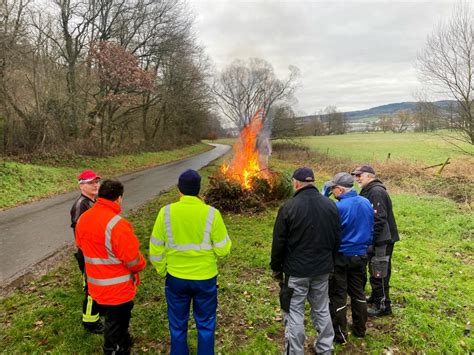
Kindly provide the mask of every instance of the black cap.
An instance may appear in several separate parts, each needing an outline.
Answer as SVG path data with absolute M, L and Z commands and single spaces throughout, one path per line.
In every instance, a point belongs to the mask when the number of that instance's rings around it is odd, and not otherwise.
M 364 173 L 369 173 L 374 175 L 376 174 L 374 169 L 369 165 L 362 165 L 355 169 L 351 174 L 352 175 L 358 175 Z
M 179 177 L 178 182 L 178 187 L 181 193 L 185 195 L 196 196 L 199 194 L 200 188 L 201 178 L 197 171 L 189 169 L 182 173 Z
M 313 170 L 307 167 L 302 167 L 300 168 L 296 169 L 293 174 L 292 178 L 301 182 L 314 182 L 314 175 Z

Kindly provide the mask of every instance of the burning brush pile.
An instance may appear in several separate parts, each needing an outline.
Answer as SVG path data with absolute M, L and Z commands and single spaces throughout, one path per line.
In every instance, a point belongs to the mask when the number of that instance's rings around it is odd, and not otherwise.
M 204 196 L 205 202 L 223 211 L 236 213 L 245 212 L 256 212 L 263 211 L 267 203 L 283 199 L 292 194 L 291 178 L 286 174 L 269 170 L 267 160 L 271 150 L 269 140 L 261 135 L 263 126 L 261 109 L 254 115 L 249 125 L 242 130 L 238 140 L 233 149 L 234 154 L 233 159 L 230 163 L 224 163 L 219 172 L 210 177 L 210 186 Z

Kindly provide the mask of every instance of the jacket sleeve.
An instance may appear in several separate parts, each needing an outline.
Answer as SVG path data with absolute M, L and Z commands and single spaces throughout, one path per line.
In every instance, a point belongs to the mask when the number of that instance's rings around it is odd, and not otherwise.
M 231 249 L 232 243 L 228 235 L 228 233 L 220 212 L 216 209 L 212 226 L 210 238 L 212 245 L 214 253 L 219 257 L 223 257 L 229 254 Z
M 387 206 L 386 207 L 387 202 L 385 198 L 385 194 L 378 190 L 376 190 L 371 194 L 370 199 L 374 212 L 374 220 L 373 241 L 373 245 L 378 246 L 388 244 L 391 240 L 389 227 L 388 223 Z
M 282 272 L 283 270 L 284 257 L 286 248 L 288 241 L 288 228 L 286 220 L 286 210 L 284 205 L 278 212 L 273 231 L 273 238 L 271 256 L 271 260 L 270 265 L 272 270 L 276 272 Z
M 152 264 L 160 276 L 166 276 L 167 271 L 166 264 L 166 249 L 165 245 L 166 237 L 164 222 L 164 209 L 162 208 L 159 212 L 152 231 L 152 234 L 150 238 L 149 246 L 150 260 Z
M 122 219 L 113 230 L 112 239 L 112 245 L 113 251 L 117 258 L 133 273 L 137 273 L 144 269 L 146 265 L 146 260 L 140 252 L 139 249 L 140 245 L 138 239 L 134 233 L 133 229 L 130 223 L 124 219 Z

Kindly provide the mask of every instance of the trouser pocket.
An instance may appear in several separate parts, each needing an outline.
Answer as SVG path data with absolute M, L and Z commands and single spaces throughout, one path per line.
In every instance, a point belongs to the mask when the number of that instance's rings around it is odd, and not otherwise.
M 381 279 L 387 277 L 388 272 L 389 256 L 374 256 L 371 258 L 370 265 L 370 269 L 371 275 L 375 278 Z

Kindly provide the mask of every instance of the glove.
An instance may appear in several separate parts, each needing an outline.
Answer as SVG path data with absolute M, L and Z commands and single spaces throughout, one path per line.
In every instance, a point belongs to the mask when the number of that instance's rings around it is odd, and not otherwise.
M 327 197 L 330 197 L 332 193 L 331 186 L 330 188 L 330 183 L 329 181 L 324 183 L 321 194 L 322 194 Z
M 283 280 L 283 272 L 281 271 L 273 271 L 272 274 L 272 278 L 277 281 L 282 282 Z
M 134 279 L 134 283 L 136 287 L 137 286 L 140 284 L 140 274 L 138 273 L 134 273 L 133 275 Z

